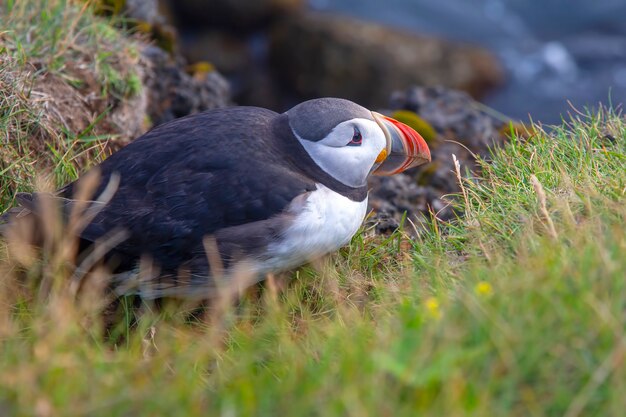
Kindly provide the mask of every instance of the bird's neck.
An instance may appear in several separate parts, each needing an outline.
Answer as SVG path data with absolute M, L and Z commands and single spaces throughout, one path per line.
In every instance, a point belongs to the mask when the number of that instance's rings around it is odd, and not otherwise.
M 367 184 L 357 187 L 348 186 L 340 181 L 333 177 L 317 165 L 297 139 L 293 133 L 289 124 L 288 118 L 285 114 L 281 114 L 274 120 L 273 125 L 275 136 L 278 140 L 277 146 L 279 151 L 283 153 L 284 158 L 290 165 L 292 169 L 299 172 L 330 189 L 347 197 L 353 201 L 363 201 L 367 196 Z

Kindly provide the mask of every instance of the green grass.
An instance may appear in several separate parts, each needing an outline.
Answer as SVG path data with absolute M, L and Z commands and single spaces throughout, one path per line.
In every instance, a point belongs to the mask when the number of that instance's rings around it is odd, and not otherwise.
M 102 338 L 99 297 L 85 294 L 74 302 L 61 275 L 46 293 L 16 282 L 14 273 L 6 272 L 1 295 L 0 332 L 0 408 L 10 415 L 321 415 L 405 415 L 622 416 L 626 383 L 626 204 L 626 122 L 612 113 L 584 116 L 525 140 L 515 139 L 503 150 L 495 150 L 481 177 L 464 181 L 463 193 L 458 200 L 467 217 L 448 225 L 433 219 L 432 226 L 413 241 L 398 233 L 384 240 L 363 230 L 341 253 L 295 272 L 286 289 L 273 290 L 278 284 L 246 297 L 237 308 L 218 303 L 200 320 L 191 320 L 180 305 L 158 311 L 146 303 L 138 309 L 127 308 L 116 338 Z
M 54 188 L 75 179 L 81 170 L 97 161 L 110 152 L 111 139 L 124 135 L 126 127 L 117 124 L 113 116 L 116 111 L 130 111 L 121 105 L 141 93 L 142 83 L 138 69 L 139 55 L 133 40 L 112 25 L 115 21 L 94 16 L 90 2 L 63 0 L 22 0 L 1 2 L 0 10 L 0 211 L 13 204 L 14 192 L 32 190 L 35 185 L 34 177 L 39 177 L 44 188 Z
M 86 81 L 76 70 L 85 70 L 91 73 L 102 88 L 102 95 L 114 94 L 120 97 L 126 97 L 138 94 L 140 87 L 135 70 L 127 64 L 128 58 L 136 58 L 139 52 L 126 40 L 124 34 L 113 26 L 117 21 L 94 16 L 94 1 L 68 0 L 26 0 L 24 1 L 10 1 L 1 6 L 0 23 L 3 30 L 1 38 L 0 51 L 11 55 L 22 65 L 32 64 L 41 72 L 57 74 L 76 87 L 83 87 Z

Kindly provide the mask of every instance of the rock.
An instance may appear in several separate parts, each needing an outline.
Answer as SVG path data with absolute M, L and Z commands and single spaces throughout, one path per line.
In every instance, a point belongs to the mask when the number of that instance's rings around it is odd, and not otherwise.
M 248 43 L 245 39 L 222 31 L 214 30 L 198 32 L 195 35 L 181 39 L 181 48 L 184 55 L 189 62 L 209 61 L 217 67 L 222 72 L 228 74 L 236 73 L 252 67 L 253 59 Z
M 338 96 L 350 99 L 369 107 L 386 105 L 390 91 L 407 88 L 412 85 L 442 85 L 467 91 L 476 96 L 501 83 L 503 74 L 500 64 L 490 53 L 477 47 L 416 35 L 375 24 L 335 15 L 307 11 L 276 22 L 270 36 L 270 59 L 273 70 L 288 86 L 304 98 L 323 96 Z
M 440 86 L 431 88 L 413 87 L 403 91 L 397 91 L 392 94 L 389 105 L 394 109 L 408 110 L 417 114 L 430 123 L 437 133 L 449 140 L 458 141 L 476 153 L 486 157 L 489 147 L 501 142 L 503 137 L 499 131 L 501 127 L 505 122 L 494 118 L 484 113 L 485 107 L 471 98 L 466 92 L 450 90 Z
M 142 39 L 150 39 L 155 45 L 168 52 L 174 53 L 177 48 L 177 33 L 175 28 L 169 23 L 172 19 L 172 14 L 168 7 L 159 0 L 117 0 L 118 6 L 111 9 L 107 3 L 107 0 L 100 0 L 104 3 L 104 7 L 101 12 L 107 14 L 121 15 L 125 17 L 124 23 L 127 28 L 142 35 Z
M 265 37 L 256 35 L 247 37 L 217 30 L 197 32 L 194 36 L 181 38 L 181 49 L 185 57 L 191 62 L 208 61 L 215 65 L 230 83 L 233 100 L 240 104 L 263 107 L 278 110 L 285 108 L 282 103 L 281 89 L 269 70 L 267 63 L 267 49 L 265 43 Z
M 107 8 L 108 3 L 104 2 L 102 12 L 122 15 L 129 19 L 133 29 L 142 35 L 140 39 L 134 41 L 141 54 L 139 65 L 142 74 L 141 79 L 143 86 L 142 90 L 147 98 L 142 115 L 144 126 L 147 119 L 154 126 L 184 116 L 206 110 L 231 105 L 230 85 L 215 69 L 215 65 L 208 62 L 195 62 L 194 66 L 189 66 L 178 50 L 178 36 L 173 26 L 169 24 L 173 14 L 169 6 L 160 0 L 123 0 L 116 3 L 113 9 Z M 153 44 L 145 44 L 147 38 Z
M 267 30 L 279 18 L 295 12 L 305 6 L 305 0 L 260 0 L 252 2 L 241 0 L 212 0 L 208 2 L 198 0 L 168 1 L 180 35 L 178 39 L 181 53 L 191 62 L 208 61 L 215 65 L 229 81 L 233 98 L 238 104 L 253 105 L 279 110 L 283 109 L 282 93 L 269 68 L 267 57 Z
M 181 57 L 172 58 L 169 54 L 159 48 L 152 46 L 147 46 L 142 52 L 146 66 L 144 85 L 148 92 L 148 114 L 154 126 L 186 115 L 210 109 L 230 106 L 230 88 L 228 82 L 215 70 L 208 65 L 205 70 L 197 71 L 193 74 L 189 74 L 185 71 L 186 63 Z
M 165 22 L 159 10 L 158 0 L 125 0 L 124 9 L 124 14 L 133 19 L 153 24 L 162 23 Z
M 252 1 L 246 0 L 168 0 L 167 3 L 178 22 L 178 27 L 185 27 L 196 26 L 205 28 L 208 26 L 217 27 L 246 32 L 257 29 L 272 19 L 299 9 L 305 5 L 305 0 L 256 0 Z
M 488 159 L 490 147 L 501 145 L 507 140 L 503 133 L 505 121 L 496 119 L 483 111 L 484 107 L 472 99 L 467 93 L 451 90 L 441 87 L 413 87 L 403 91 L 395 92 L 391 99 L 391 109 L 414 112 L 430 124 L 437 134 L 435 140 L 429 143 L 432 159 L 431 163 L 392 177 L 373 177 L 370 183 L 370 206 L 377 214 L 371 218 L 369 222 L 377 222 L 377 229 L 381 234 L 393 229 L 390 225 L 398 225 L 406 211 L 409 223 L 404 230 L 413 231 L 410 223 L 418 224 L 427 221 L 425 217 L 430 212 L 436 213 L 439 219 L 448 220 L 457 215 L 450 204 L 453 198 L 449 195 L 460 191 L 457 181 L 452 155 L 455 154 L 461 165 L 461 174 L 466 175 L 466 169 L 477 172 L 474 155 Z

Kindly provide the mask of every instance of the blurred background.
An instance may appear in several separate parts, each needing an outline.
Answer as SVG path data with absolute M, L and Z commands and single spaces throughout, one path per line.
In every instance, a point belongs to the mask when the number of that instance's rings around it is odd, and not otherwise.
M 448 39 L 470 42 L 485 47 L 495 55 L 504 67 L 506 80 L 503 85 L 495 89 L 485 97 L 485 103 L 514 118 L 528 119 L 530 113 L 536 121 L 558 122 L 562 113 L 571 109 L 565 101 L 570 100 L 576 107 L 592 106 L 612 100 L 614 104 L 626 101 L 626 1 L 620 0 L 585 1 L 577 0 L 390 0 L 383 2 L 372 0 L 315 0 L 310 3 L 318 9 L 338 11 L 395 26 L 399 26 L 418 33 L 426 33 Z
M 305 98 L 333 95 L 349 98 L 370 106 L 386 107 L 391 90 L 401 90 L 413 85 L 440 85 L 466 91 L 492 108 L 510 117 L 527 121 L 530 113 L 535 121 L 557 123 L 563 113 L 571 111 L 568 100 L 577 108 L 597 106 L 599 102 L 616 105 L 626 99 L 626 0 L 602 0 L 595 2 L 579 0 L 353 0 L 161 0 L 159 6 L 165 19 L 175 26 L 182 55 L 190 62 L 208 61 L 230 80 L 234 102 L 268 107 L 280 111 Z

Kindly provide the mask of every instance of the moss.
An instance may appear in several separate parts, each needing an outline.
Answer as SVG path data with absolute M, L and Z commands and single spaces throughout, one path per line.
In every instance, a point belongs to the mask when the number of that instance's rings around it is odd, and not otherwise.
M 187 66 L 186 71 L 191 75 L 198 78 L 203 78 L 207 74 L 211 72 L 215 71 L 215 66 L 209 62 L 205 61 L 201 61 Z
M 142 91 L 143 85 L 141 78 L 135 73 L 132 73 L 127 76 L 126 82 L 128 95 L 132 97 L 137 95 Z
M 415 113 L 411 111 L 407 110 L 398 110 L 393 113 L 392 116 L 395 119 L 411 127 L 419 133 L 424 139 L 429 145 L 434 142 L 437 136 L 437 134 L 432 125 L 419 116 Z
M 171 54 L 173 54 L 177 45 L 177 38 L 175 29 L 169 25 L 165 24 L 145 22 L 145 21 L 138 20 L 133 22 L 129 22 L 132 28 L 139 33 L 147 35 L 152 40 L 156 43 L 157 46 Z
M 89 1 L 94 5 L 96 13 L 104 15 L 119 15 L 124 9 L 126 5 L 126 0 L 94 0 L 96 1 Z

